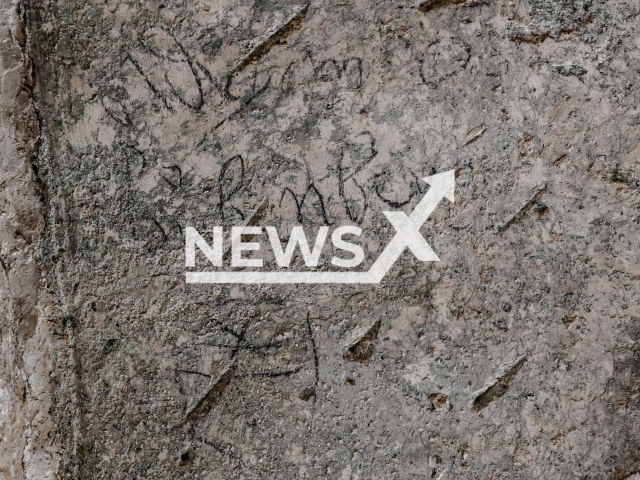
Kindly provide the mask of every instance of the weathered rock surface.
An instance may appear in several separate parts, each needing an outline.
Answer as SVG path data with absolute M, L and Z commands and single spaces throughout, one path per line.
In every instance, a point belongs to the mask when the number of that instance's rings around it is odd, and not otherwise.
M 0 195 L 0 477 L 8 479 L 330 478 L 629 479 L 640 473 L 640 343 L 640 196 L 639 191 L 640 5 L 632 0 L 556 0 L 271 2 L 29 0 L 13 5 L 3 0 Z M 422 178 L 452 168 L 456 173 L 456 203 L 444 199 L 421 230 L 442 261 L 423 264 L 407 251 L 379 285 L 186 285 L 184 228 L 194 225 L 202 233 L 214 225 L 275 225 L 281 233 L 301 223 L 309 233 L 321 226 L 361 226 L 367 269 L 395 233 L 382 211 L 411 211 L 429 188 Z M 317 269 L 332 269 L 326 254 Z M 293 269 L 305 268 L 296 256 Z

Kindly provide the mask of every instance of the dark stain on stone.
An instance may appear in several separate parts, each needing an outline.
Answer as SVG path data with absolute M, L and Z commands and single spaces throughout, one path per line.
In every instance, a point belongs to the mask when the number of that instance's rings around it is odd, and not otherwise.
M 315 386 L 309 386 L 311 387 L 306 387 L 300 392 L 299 397 L 300 399 L 304 401 L 308 401 L 315 393 Z
M 450 7 L 470 7 L 482 5 L 488 5 L 489 3 L 485 1 L 477 0 L 427 0 L 419 4 L 418 8 L 421 12 L 426 13 L 433 10 Z
M 106 356 L 107 355 L 118 349 L 120 345 L 120 340 L 115 338 L 113 338 L 106 341 L 104 346 L 103 348 L 103 352 Z
M 453 409 L 453 405 L 449 401 L 449 397 L 442 393 L 429 394 L 428 398 L 432 405 L 434 410 L 445 411 L 450 411 Z

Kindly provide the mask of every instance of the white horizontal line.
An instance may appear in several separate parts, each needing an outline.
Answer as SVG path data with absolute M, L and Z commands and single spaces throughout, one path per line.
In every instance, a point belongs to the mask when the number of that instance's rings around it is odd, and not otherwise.
M 186 283 L 236 283 L 255 284 L 262 283 L 281 284 L 300 283 L 315 284 L 338 283 L 347 284 L 354 283 L 362 283 L 369 284 L 378 283 L 382 280 L 369 272 L 186 272 Z

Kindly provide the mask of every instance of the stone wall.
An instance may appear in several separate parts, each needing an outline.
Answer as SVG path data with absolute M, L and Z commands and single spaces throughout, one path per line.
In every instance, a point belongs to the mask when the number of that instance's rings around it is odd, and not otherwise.
M 639 240 L 640 6 L 634 0 L 532 0 L 320 1 L 316 2 L 51 0 L 11 5 L 4 0 L 1 50 L 3 70 L 0 183 L 1 259 L 0 474 L 1 478 L 413 479 L 636 479 L 640 471 L 639 383 L 640 281 Z M 378 285 L 280 285 L 186 284 L 185 229 L 190 225 L 205 233 L 214 225 L 275 225 L 283 238 L 294 225 L 303 225 L 312 238 L 321 226 L 358 225 L 368 269 L 396 232 L 382 211 L 411 212 L 430 188 L 422 178 L 454 169 L 455 202 L 443 198 L 421 231 L 441 262 L 421 262 L 407 250 Z M 266 233 L 259 237 L 265 262 L 275 268 Z M 329 245 L 316 269 L 331 270 Z M 302 256 L 295 255 L 290 269 L 306 270 Z M 210 268 L 198 253 L 198 269 Z

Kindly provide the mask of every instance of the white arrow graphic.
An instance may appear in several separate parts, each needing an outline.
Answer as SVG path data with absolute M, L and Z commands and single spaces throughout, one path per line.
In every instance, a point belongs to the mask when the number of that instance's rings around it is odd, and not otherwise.
M 407 246 L 420 261 L 439 261 L 438 257 L 420 234 L 419 230 L 440 202 L 445 196 L 449 201 L 454 202 L 454 190 L 455 184 L 454 169 L 422 179 L 431 186 L 431 187 L 408 217 L 401 211 L 383 213 L 398 231 L 367 273 L 375 279 L 375 283 L 380 282 Z
M 264 283 L 275 284 L 298 283 L 316 283 L 320 284 L 333 283 L 379 283 L 406 248 L 410 249 L 419 261 L 439 261 L 438 257 L 418 231 L 435 209 L 441 200 L 446 197 L 449 201 L 454 202 L 454 190 L 455 184 L 454 169 L 422 179 L 431 187 L 408 217 L 403 211 L 387 211 L 383 212 L 397 232 L 369 270 L 365 272 L 186 272 L 186 283 L 238 283 L 251 284 Z

